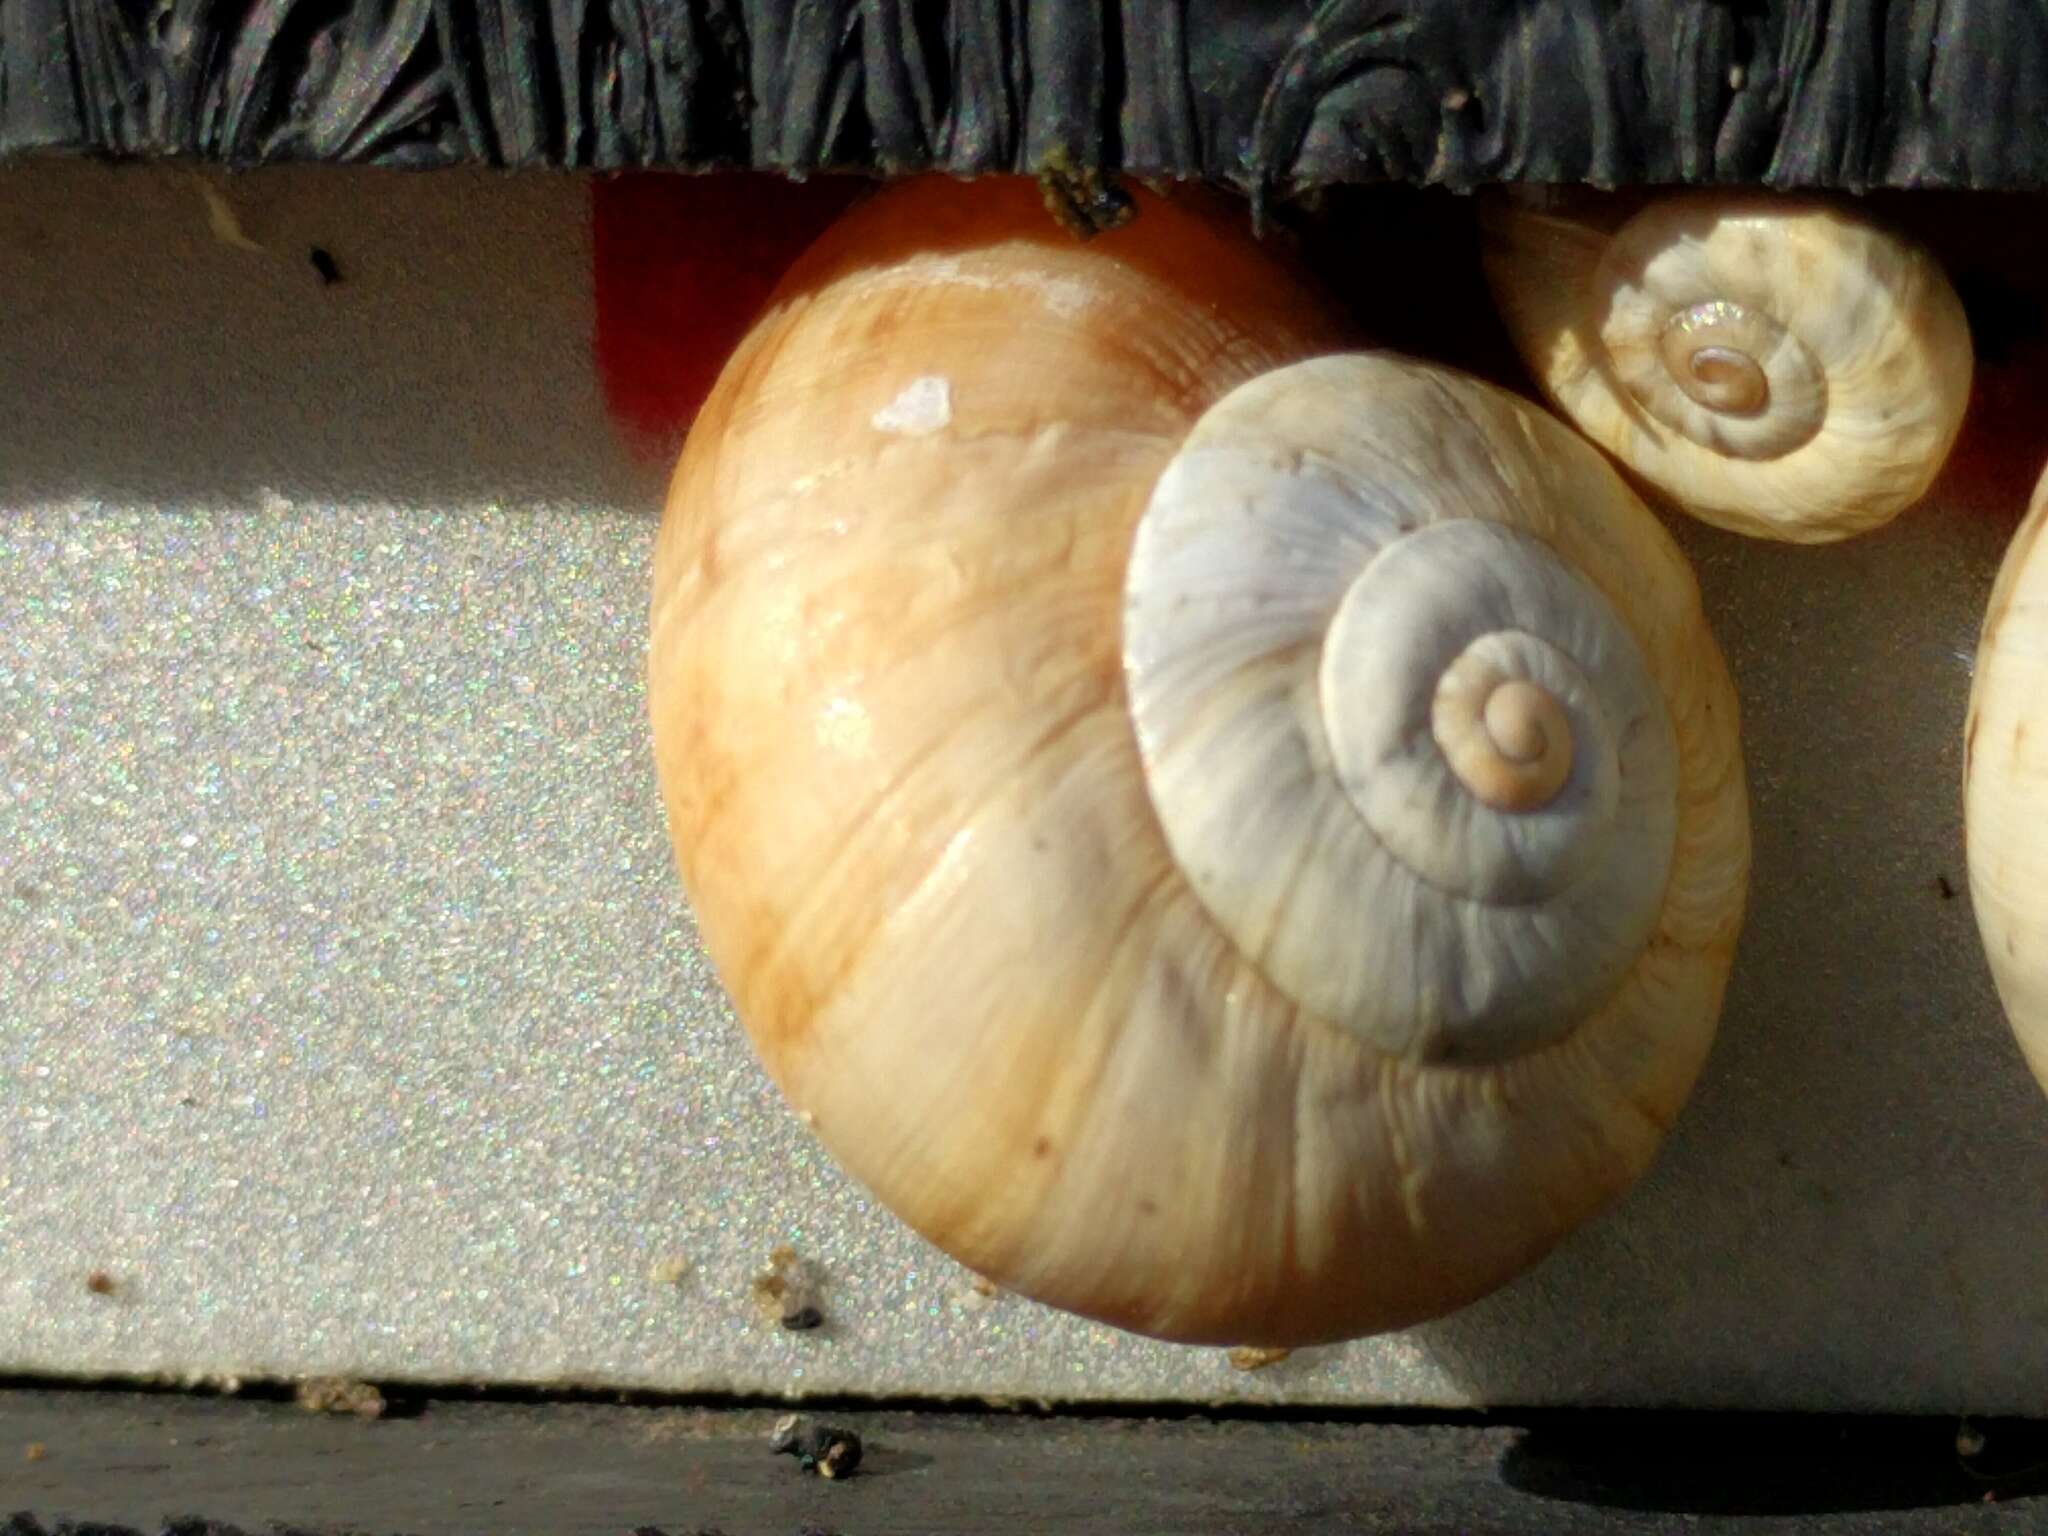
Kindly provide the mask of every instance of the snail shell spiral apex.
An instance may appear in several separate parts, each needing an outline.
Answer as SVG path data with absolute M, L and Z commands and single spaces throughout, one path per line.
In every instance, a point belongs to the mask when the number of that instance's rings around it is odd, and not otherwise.
M 1345 1338 L 1438 1316 L 1504 1282 L 1628 1187 L 1648 1165 L 1708 1051 L 1741 918 L 1749 843 L 1733 689 L 1679 551 L 1599 452 L 1537 408 L 1473 379 L 1383 355 L 1336 355 L 1344 334 L 1312 287 L 1234 221 L 1144 193 L 1132 223 L 1080 244 L 1049 225 L 1029 184 L 899 183 L 854 211 L 805 257 L 724 373 L 684 448 L 657 548 L 648 694 L 664 800 L 698 931 L 768 1072 L 839 1162 L 919 1233 L 1008 1291 L 1164 1339 L 1283 1346 Z
M 1668 885 L 1679 769 L 1671 718 L 1634 637 L 1612 604 L 1534 532 L 1552 487 L 1514 483 L 1515 466 L 1480 422 L 1520 425 L 1482 385 L 1392 357 L 1363 355 L 1307 361 L 1244 385 L 1203 416 L 1160 481 L 1138 530 L 1126 583 L 1125 650 L 1131 705 L 1153 803 L 1183 874 L 1243 951 L 1294 1001 L 1391 1051 L 1436 1059 L 1495 1060 L 1565 1034 L 1611 992 L 1647 940 Z M 1581 493 L 1614 492 L 1593 475 Z
M 1488 203 L 1486 269 L 1510 333 L 1545 393 L 1585 434 L 1697 517 L 1736 531 L 1797 542 L 1833 541 L 1878 526 L 1920 498 L 1939 471 L 1959 431 L 1970 393 L 1974 355 L 1962 305 L 1936 260 L 1918 245 L 1830 205 L 1751 193 L 1700 192 L 1665 198 L 1620 221 L 1590 202 L 1574 213 L 1545 211 L 1507 197 Z

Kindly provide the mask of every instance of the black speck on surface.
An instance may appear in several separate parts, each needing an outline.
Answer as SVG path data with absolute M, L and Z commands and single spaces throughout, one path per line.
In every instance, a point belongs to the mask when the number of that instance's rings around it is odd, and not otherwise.
M 309 251 L 309 260 L 324 286 L 331 286 L 343 282 L 343 276 L 333 255 L 323 247 L 315 246 Z
M 805 1305 L 783 1315 L 780 1320 L 783 1328 L 790 1331 L 807 1331 L 814 1330 L 822 1326 L 824 1319 L 820 1309 L 812 1305 Z

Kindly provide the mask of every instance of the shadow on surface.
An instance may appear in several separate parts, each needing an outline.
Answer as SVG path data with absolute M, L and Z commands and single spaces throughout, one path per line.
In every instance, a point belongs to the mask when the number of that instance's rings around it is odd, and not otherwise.
M 1507 1486 L 1536 1497 L 1627 1510 L 1721 1516 L 1794 1516 L 2001 1503 L 2048 1493 L 2048 1424 L 2019 1421 L 1915 1421 L 1844 1424 L 1840 1420 L 1661 1415 L 1649 1417 L 1600 1413 L 1532 1427 L 1521 1432 L 1501 1458 L 1500 1476 Z
M 268 492 L 293 500 L 369 500 L 436 510 L 497 501 L 657 507 L 662 468 L 633 464 L 608 423 L 591 364 L 591 281 L 585 180 L 566 177 L 413 176 L 370 170 L 296 168 L 209 179 L 181 167 L 33 161 L 0 180 L 0 283 L 15 304 L 0 343 L 0 377 L 21 381 L 0 424 L 0 507 L 73 499 L 162 506 L 255 504 Z

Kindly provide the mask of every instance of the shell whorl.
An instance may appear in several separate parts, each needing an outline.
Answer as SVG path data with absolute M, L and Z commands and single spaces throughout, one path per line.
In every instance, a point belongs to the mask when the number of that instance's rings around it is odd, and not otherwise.
M 1827 368 L 1801 337 L 1771 314 L 1771 294 L 1756 290 L 1753 268 L 1727 259 L 1712 243 L 1673 240 L 1664 220 L 1635 220 L 1606 248 L 1593 290 L 1610 296 L 1599 334 L 1613 372 L 1635 402 L 1665 427 L 1700 447 L 1750 461 L 1776 458 L 1810 442 L 1826 422 L 1829 399 Z
M 1586 434 L 1702 520 L 1742 532 L 1800 542 L 1835 540 L 1880 525 L 1919 498 L 1938 472 L 1961 425 L 1970 390 L 1973 351 L 1961 304 L 1938 263 L 1918 245 L 1827 205 L 1751 194 L 1701 192 L 1664 198 L 1623 219 L 1590 202 L 1571 214 L 1504 201 L 1489 205 L 1486 269 L 1509 330 L 1546 394 Z
M 1160 481 L 1137 532 L 1126 583 L 1124 645 L 1129 697 L 1152 802 L 1184 875 L 1223 928 L 1283 993 L 1384 1050 L 1430 1059 L 1499 1060 L 1565 1035 L 1615 987 L 1654 926 L 1671 864 L 1678 768 L 1672 724 L 1633 638 L 1606 599 L 1514 516 L 1485 440 L 1421 409 L 1439 386 L 1397 359 L 1349 355 L 1299 364 L 1243 385 L 1204 416 Z M 1315 401 L 1372 401 L 1333 443 Z

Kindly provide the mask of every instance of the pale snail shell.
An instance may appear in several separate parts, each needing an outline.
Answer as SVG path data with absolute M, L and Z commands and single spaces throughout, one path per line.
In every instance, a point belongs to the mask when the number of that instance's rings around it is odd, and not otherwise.
M 843 1165 L 929 1239 L 1008 1289 L 1140 1332 L 1187 1341 L 1296 1344 L 1392 1328 L 1452 1309 L 1515 1275 L 1644 1171 L 1709 1048 L 1743 905 L 1749 836 L 1732 689 L 1687 567 L 1651 516 L 1593 449 L 1528 404 L 1461 375 L 1377 354 L 1298 360 L 1337 341 L 1317 301 L 1242 230 L 1147 196 L 1133 225 L 1082 246 L 1046 224 L 1029 187 L 907 183 L 876 197 L 814 247 L 729 367 L 684 450 L 658 549 L 649 695 L 678 861 L 707 947 L 769 1071 Z
M 1971 897 L 1987 959 L 2009 1023 L 2034 1076 L 2048 1090 L 2048 633 L 2048 546 L 2041 537 L 2048 528 L 2048 472 L 2044 474 L 2002 562 L 1986 612 L 1976 659 L 1965 736 L 1965 827 Z
M 1696 517 L 1734 531 L 1796 542 L 1829 542 L 1879 526 L 1920 498 L 1941 468 L 1960 428 L 1970 395 L 1973 355 L 1964 309 L 1937 261 L 1920 246 L 1833 206 L 1759 194 L 1703 192 L 1661 198 L 1617 225 L 1588 203 L 1569 213 L 1508 196 L 1488 201 L 1486 269 L 1510 335 L 1547 397 L 1589 437 Z

